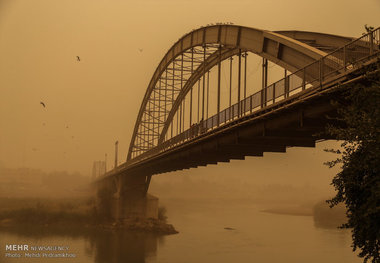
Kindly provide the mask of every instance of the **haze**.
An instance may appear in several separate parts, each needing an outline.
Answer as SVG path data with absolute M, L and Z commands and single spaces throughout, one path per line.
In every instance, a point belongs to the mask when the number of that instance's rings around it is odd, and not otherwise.
M 175 41 L 191 30 L 211 23 L 224 22 L 270 30 L 305 30 L 357 37 L 364 33 L 364 23 L 377 27 L 380 23 L 380 4 L 379 0 L 347 1 L 279 1 L 115 1 L 88 1 L 82 0 L 62 1 L 40 0 L 27 1 L 17 0 L 0 0 L 0 164 L 9 167 L 24 167 L 39 168 L 45 171 L 63 170 L 90 174 L 93 160 L 104 160 L 104 154 L 108 154 L 108 169 L 112 166 L 114 155 L 114 142 L 119 139 L 119 161 L 124 162 L 138 111 L 151 76 L 162 57 Z M 265 180 L 296 183 L 302 177 L 302 184 L 326 186 L 334 172 L 321 164 L 332 157 L 321 152 L 326 144 L 314 149 L 291 149 L 287 154 L 266 154 L 264 158 L 249 158 L 245 161 L 238 161 L 205 169 L 193 169 L 185 173 L 219 176 L 228 176 L 238 173 L 246 176 L 246 180 Z

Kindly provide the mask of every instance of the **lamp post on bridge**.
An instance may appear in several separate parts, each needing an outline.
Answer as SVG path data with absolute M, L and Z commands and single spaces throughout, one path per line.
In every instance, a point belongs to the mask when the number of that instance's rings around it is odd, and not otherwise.
M 115 144 L 115 167 L 113 168 L 116 168 L 118 163 L 118 141 L 116 141 Z
M 105 153 L 105 157 L 104 166 L 104 173 L 108 172 L 107 171 L 107 153 Z

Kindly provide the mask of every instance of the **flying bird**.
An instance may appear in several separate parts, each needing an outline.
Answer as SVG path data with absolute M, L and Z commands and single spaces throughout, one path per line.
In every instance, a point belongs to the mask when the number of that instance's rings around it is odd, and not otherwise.
M 77 60 L 77 61 L 81 61 L 79 56 L 76 56 Z
M 40 104 L 45 108 L 46 107 L 45 103 L 41 101 Z

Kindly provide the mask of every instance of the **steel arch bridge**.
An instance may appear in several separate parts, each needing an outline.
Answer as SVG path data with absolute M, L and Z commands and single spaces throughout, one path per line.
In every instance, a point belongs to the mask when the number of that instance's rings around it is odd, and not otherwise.
M 328 113 L 333 113 L 335 109 L 329 103 L 331 96 L 335 96 L 342 86 L 363 76 L 362 69 L 379 64 L 380 52 L 380 28 L 368 32 L 357 39 L 329 34 L 301 31 L 271 31 L 227 24 L 220 24 L 196 29 L 180 38 L 166 53 L 153 74 L 148 86 L 139 111 L 131 140 L 126 162 L 107 173 L 102 179 L 111 178 L 120 178 L 124 175 L 142 175 L 143 180 L 138 184 L 147 191 L 151 176 L 155 174 L 236 159 L 244 159 L 244 156 L 262 156 L 264 152 L 286 152 L 286 147 L 293 146 L 314 147 L 316 140 L 327 139 L 326 135 L 315 136 L 316 132 L 321 132 L 328 121 L 324 116 Z M 248 59 L 253 53 L 261 62 L 261 78 L 252 90 L 251 85 L 247 81 Z M 270 81 L 269 63 L 276 65 L 284 71 L 278 81 Z M 227 83 L 222 81 L 222 69 L 228 71 Z
M 380 74 L 380 28 L 370 30 L 357 39 L 323 33 L 299 31 L 280 31 L 274 32 L 239 26 L 219 24 L 197 29 L 183 36 L 168 50 L 156 69 L 149 83 L 138 114 L 131 141 L 126 162 L 120 165 L 115 162 L 115 168 L 96 180 L 96 185 L 99 208 L 103 205 L 117 221 L 129 220 L 137 217 L 148 217 L 149 202 L 147 194 L 152 175 L 238 159 L 243 159 L 247 156 L 263 156 L 263 152 L 286 152 L 287 146 L 314 147 L 317 140 L 330 139 L 324 132 L 327 123 L 336 123 L 336 119 L 325 117 L 336 115 L 336 109 L 330 102 L 331 98 L 338 99 L 351 83 L 365 79 L 372 74 Z M 252 84 L 249 79 L 249 73 L 251 57 L 256 58 L 261 65 L 261 77 Z M 274 81 L 270 64 L 277 65 L 281 72 Z M 229 76 L 221 80 L 226 68 Z
M 238 117 L 257 107 L 263 108 L 270 102 L 276 102 L 280 97 L 287 98 L 290 92 L 299 88 L 304 89 L 318 85 L 324 78 L 337 76 L 355 61 L 370 54 L 370 41 L 368 36 L 352 43 L 353 38 L 320 33 L 293 31 L 285 31 L 273 32 L 240 26 L 226 25 L 217 25 L 197 29 L 187 34 L 177 41 L 168 51 L 159 64 L 149 84 L 138 114 L 128 153 L 127 160 L 139 159 L 151 151 L 167 142 L 176 144 L 178 140 L 169 140 L 188 130 L 198 128 L 197 134 L 206 132 Z M 230 81 L 230 88 L 229 109 L 223 111 L 220 107 L 220 69 L 222 61 L 233 57 L 238 56 L 238 73 L 236 77 L 238 85 L 237 105 L 231 105 L 231 93 L 232 81 Z M 247 102 L 246 85 L 246 65 L 248 52 L 256 54 L 263 58 L 263 74 L 261 91 L 250 97 Z M 210 70 L 216 66 L 218 67 L 217 89 L 217 114 L 208 119 L 209 81 Z M 273 85 L 268 86 L 267 61 L 271 61 L 288 71 L 293 73 Z M 198 83 L 198 98 L 192 98 L 195 83 Z M 378 38 L 378 29 L 372 33 L 372 37 Z M 193 110 L 197 111 L 197 119 L 193 118 Z M 230 80 L 232 79 L 232 66 L 230 62 Z M 327 54 L 335 49 L 339 49 L 328 56 Z M 377 51 L 379 47 L 375 45 L 372 49 Z M 244 73 L 241 63 L 244 59 Z M 194 102 L 198 106 L 194 110 Z

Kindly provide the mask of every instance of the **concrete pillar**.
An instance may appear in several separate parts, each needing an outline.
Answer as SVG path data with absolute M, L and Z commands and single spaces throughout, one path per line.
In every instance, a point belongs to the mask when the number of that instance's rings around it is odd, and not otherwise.
M 97 199 L 97 209 L 101 215 L 109 220 L 120 223 L 136 220 L 137 219 L 158 218 L 158 198 L 146 193 L 150 182 L 150 177 L 145 175 L 128 175 L 124 174 L 124 175 L 113 176 L 102 181 L 98 184 Z
M 114 196 L 115 209 L 114 212 L 114 220 L 118 222 L 131 221 L 129 220 L 152 218 L 158 218 L 158 200 L 159 199 L 147 194 L 147 189 L 150 179 L 147 178 L 147 176 L 139 176 L 135 175 L 131 176 L 123 175 L 118 178 L 116 183 L 117 185 L 117 191 Z

